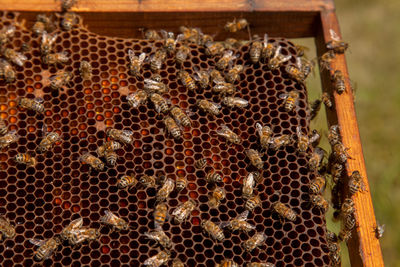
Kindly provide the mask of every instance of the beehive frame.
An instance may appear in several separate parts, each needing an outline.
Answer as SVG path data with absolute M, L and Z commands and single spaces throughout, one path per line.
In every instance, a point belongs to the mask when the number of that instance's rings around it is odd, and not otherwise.
M 133 29 L 139 26 L 145 26 L 151 28 L 161 28 L 175 31 L 181 25 L 191 25 L 201 27 L 204 32 L 217 32 L 225 22 L 233 17 L 246 17 L 254 27 L 259 34 L 267 32 L 272 36 L 283 36 L 289 38 L 314 37 L 316 42 L 318 56 L 322 55 L 325 51 L 325 43 L 330 40 L 329 28 L 340 33 L 332 1 L 309 1 L 302 3 L 287 1 L 219 1 L 218 3 L 198 1 L 183 2 L 177 1 L 170 2 L 160 1 L 140 1 L 136 2 L 120 1 L 116 2 L 104 1 L 97 1 L 93 4 L 89 1 L 81 1 L 73 10 L 82 13 L 84 20 L 94 32 L 106 35 L 126 37 L 136 37 L 140 34 Z M 367 186 L 367 193 L 359 194 L 355 197 L 357 226 L 352 238 L 348 243 L 351 262 L 353 266 L 383 266 L 379 242 L 375 237 L 373 230 L 376 225 L 360 141 L 354 108 L 352 92 L 349 90 L 346 94 L 338 95 L 332 91 L 332 87 L 328 73 L 324 71 L 321 75 L 323 89 L 334 94 L 335 109 L 327 112 L 329 124 L 340 123 L 344 145 L 351 148 L 353 160 L 349 161 L 346 169 L 349 174 L 355 170 L 359 170 L 364 178 Z M 53 1 L 31 1 L 27 3 L 5 3 L 8 1 L 0 1 L 4 10 L 22 11 L 21 16 L 32 22 L 37 12 L 58 11 L 58 3 Z M 338 55 L 331 65 L 333 69 L 340 69 L 348 77 L 344 55 Z M 219 38 L 224 39 L 225 35 L 221 32 Z M 117 29 L 119 34 L 114 34 Z M 349 83 L 346 88 L 350 88 Z

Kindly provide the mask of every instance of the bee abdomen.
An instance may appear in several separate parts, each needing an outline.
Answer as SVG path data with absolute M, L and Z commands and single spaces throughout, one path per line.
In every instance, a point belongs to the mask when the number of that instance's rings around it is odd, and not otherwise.
M 202 169 L 206 166 L 207 162 L 208 161 L 204 158 L 202 158 L 200 159 L 195 162 L 195 167 L 198 169 Z
M 207 174 L 206 179 L 208 183 L 213 183 L 222 182 L 222 178 L 221 175 L 215 172 L 211 172 Z
M 116 153 L 114 152 L 107 152 L 105 158 L 106 156 L 106 161 L 108 165 L 113 166 L 116 164 L 117 158 L 118 157 Z

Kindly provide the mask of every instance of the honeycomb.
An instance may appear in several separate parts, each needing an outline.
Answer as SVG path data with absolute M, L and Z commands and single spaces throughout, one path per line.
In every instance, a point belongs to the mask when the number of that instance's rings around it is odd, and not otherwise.
M 166 134 L 161 115 L 157 114 L 151 104 L 143 105 L 136 109 L 130 107 L 125 98 L 127 94 L 143 88 L 143 78 L 135 78 L 128 73 L 128 49 L 150 54 L 163 45 L 160 41 L 136 40 L 99 36 L 82 27 L 76 27 L 68 32 L 57 30 L 55 52 L 67 51 L 71 62 L 63 67 L 75 76 L 65 90 L 53 91 L 48 87 L 48 77 L 60 69 L 42 64 L 39 39 L 28 30 L 19 26 L 10 46 L 18 49 L 25 43 L 30 48 L 24 53 L 28 58 L 23 67 L 14 66 L 17 73 L 17 80 L 10 84 L 0 81 L 0 117 L 6 121 L 9 131 L 16 130 L 20 136 L 18 142 L 1 151 L 0 214 L 5 215 L 16 228 L 16 237 L 0 242 L 0 265 L 5 266 L 29 266 L 38 264 L 33 257 L 35 247 L 29 242 L 30 238 L 50 238 L 58 234 L 70 221 L 79 217 L 84 218 L 84 225 L 102 229 L 98 240 L 77 248 L 63 246 L 51 257 L 45 261 L 44 265 L 61 266 L 65 265 L 78 266 L 140 266 L 147 258 L 156 255 L 159 249 L 142 234 L 153 229 L 153 214 L 156 190 L 137 187 L 128 190 L 119 190 L 116 185 L 118 177 L 131 172 L 138 176 L 163 172 L 170 178 L 185 176 L 188 181 L 187 188 L 180 192 L 173 192 L 167 200 L 170 214 L 179 204 L 190 199 L 198 200 L 198 205 L 187 222 L 177 226 L 170 220 L 164 224 L 163 229 L 173 242 L 171 258 L 179 257 L 188 266 L 213 266 L 228 257 L 240 265 L 253 261 L 267 261 L 279 266 L 327 266 L 330 262 L 326 245 L 326 224 L 324 214 L 309 204 L 308 185 L 316 174 L 308 172 L 306 156 L 298 154 L 293 146 L 287 146 L 276 152 L 269 151 L 263 155 L 264 166 L 263 179 L 256 189 L 263 203 L 250 213 L 248 221 L 256 226 L 256 231 L 266 233 L 267 240 L 250 254 L 245 252 L 240 244 L 254 234 L 224 232 L 226 237 L 223 242 L 215 242 L 203 234 L 200 225 L 202 220 L 210 219 L 215 222 L 225 221 L 243 212 L 242 181 L 249 171 L 255 171 L 243 150 L 250 148 L 259 149 L 255 126 L 256 122 L 272 126 L 275 135 L 295 134 L 297 125 L 309 133 L 309 121 L 307 117 L 307 92 L 305 86 L 290 79 L 282 67 L 271 72 L 264 64 L 250 65 L 248 44 L 235 51 L 238 55 L 236 63 L 246 65 L 237 84 L 238 92 L 234 95 L 249 100 L 249 106 L 243 110 L 223 107 L 219 116 L 214 117 L 198 110 L 195 104 L 200 98 L 220 102 L 208 87 L 203 93 L 189 91 L 178 81 L 174 58 L 168 57 L 159 74 L 171 90 L 164 95 L 173 104 L 192 111 L 193 126 L 184 130 L 182 140 L 176 141 Z M 97 173 L 79 161 L 80 155 L 87 151 L 93 152 L 107 140 L 105 130 L 109 127 L 132 130 L 135 142 L 120 149 L 116 166 Z M 223 175 L 226 198 L 217 209 L 210 209 L 207 203 L 212 187 L 205 182 L 206 170 L 195 170 L 194 162 L 203 157 L 207 158 L 211 167 Z M 36 154 L 37 163 L 35 167 L 16 165 L 12 158 L 18 153 L 34 153 L 43 137 L 43 126 L 62 135 L 62 141 L 45 154 Z M 190 55 L 183 67 L 191 74 L 195 66 L 203 70 L 215 66 L 215 59 L 207 57 L 203 48 L 193 44 L 190 48 Z M 107 209 L 128 221 L 131 229 L 127 231 L 116 232 L 100 224 L 99 219 Z M 43 97 L 46 111 L 43 115 L 17 108 L 17 99 L 22 97 Z M 283 221 L 271 211 L 272 203 L 280 200 L 300 215 L 296 222 Z M 285 112 L 279 95 L 294 89 L 300 90 L 299 111 L 290 113 Z M 224 123 L 244 140 L 241 145 L 229 145 L 214 133 Z M 282 54 L 296 55 L 294 44 L 281 37 L 269 40 L 282 48 Z M 78 71 L 81 60 L 89 61 L 94 69 L 90 80 L 82 81 Z M 18 13 L 1 13 L 1 27 L 18 22 Z M 145 63 L 142 76 L 147 79 L 153 75 Z

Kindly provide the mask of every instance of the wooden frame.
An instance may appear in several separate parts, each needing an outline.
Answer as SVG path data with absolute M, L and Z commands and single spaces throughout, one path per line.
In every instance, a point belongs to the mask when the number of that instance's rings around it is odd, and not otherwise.
M 105 0 L 81 0 L 72 10 L 80 13 L 92 31 L 107 35 L 116 35 L 122 37 L 140 37 L 141 33 L 134 29 L 140 27 L 159 28 L 176 30 L 181 25 L 199 26 L 207 33 L 217 32 L 216 39 L 225 39 L 225 33 L 220 31 L 225 22 L 233 17 L 246 17 L 254 27 L 256 33 L 260 35 L 267 31 L 271 36 L 282 36 L 290 38 L 313 37 L 316 43 L 318 57 L 326 52 L 325 43 L 331 40 L 329 29 L 333 30 L 340 35 L 339 25 L 335 13 L 334 5 L 332 0 L 312 0 L 299 2 L 295 0 L 220 0 L 216 1 L 192 0 L 183 1 L 147 0 L 132 1 L 124 0 L 115 1 Z M 354 198 L 356 210 L 357 227 L 354 231 L 353 236 L 348 243 L 350 258 L 352 266 L 384 266 L 379 240 L 375 236 L 374 230 L 376 224 L 356 117 L 354 106 L 354 100 L 348 77 L 345 55 L 337 55 L 331 66 L 333 70 L 340 70 L 345 74 L 347 91 L 340 96 L 333 90 L 329 71 L 320 72 L 323 89 L 334 95 L 335 109 L 326 111 L 329 124 L 340 124 L 344 146 L 350 147 L 350 154 L 354 159 L 348 161 L 346 173 L 350 174 L 355 170 L 359 170 L 364 180 L 367 192 L 357 194 Z M 37 12 L 47 12 L 59 10 L 60 2 L 53 0 L 42 0 L 18 1 L 0 0 L 0 4 L 3 10 L 21 11 L 21 15 L 27 22 L 27 26 L 33 22 Z

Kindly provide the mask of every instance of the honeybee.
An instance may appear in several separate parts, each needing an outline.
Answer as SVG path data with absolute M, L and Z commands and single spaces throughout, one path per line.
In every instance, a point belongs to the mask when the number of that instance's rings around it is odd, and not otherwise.
M 316 147 L 314 151 L 311 155 L 308 163 L 308 167 L 312 170 L 314 170 L 314 171 L 318 169 L 322 161 L 325 156 L 326 152 L 322 149 L 318 147 Z
M 374 229 L 375 235 L 377 239 L 379 239 L 383 236 L 385 229 L 385 224 L 381 225 L 380 225 L 377 221 L 376 226 Z
M 165 60 L 167 56 L 167 52 L 165 50 L 161 49 L 158 49 L 154 54 L 150 56 L 150 67 L 153 72 L 156 72 L 161 69 L 162 65 Z
M 168 54 L 172 54 L 175 52 L 176 44 L 178 41 L 178 39 L 175 40 L 175 36 L 173 32 L 167 32 L 164 30 L 160 30 L 160 32 L 164 40 L 164 47 L 166 50 Z
M 68 31 L 72 29 L 73 27 L 79 23 L 79 18 L 77 14 L 72 12 L 67 12 L 62 15 L 61 24 L 61 26 L 63 30 Z
M 36 18 L 36 20 L 33 26 L 32 27 L 32 31 L 38 36 L 42 34 L 49 33 L 53 31 L 54 31 L 55 27 L 53 22 L 52 21 L 51 17 L 48 17 L 44 14 L 38 14 Z
M 214 56 L 222 54 L 224 52 L 225 48 L 222 42 L 216 42 L 210 41 L 205 43 L 206 48 L 205 52 L 207 56 L 209 56 L 214 57 Z
M 159 40 L 163 39 L 161 37 L 156 30 L 150 29 L 149 29 L 145 31 L 144 34 L 145 39 L 152 40 Z
M 314 60 L 310 60 L 312 61 L 302 58 L 300 58 L 299 61 L 300 61 L 301 71 L 302 71 L 304 76 L 304 80 L 306 79 L 313 70 L 315 65 L 315 61 Z
M 345 52 L 349 46 L 349 44 L 341 40 L 334 30 L 330 29 L 330 33 L 332 40 L 327 43 L 326 46 L 327 49 L 332 50 L 336 53 L 340 53 L 341 54 Z
M 209 72 L 204 70 L 199 70 L 195 65 L 194 69 L 195 73 L 194 74 L 194 79 L 198 82 L 199 86 L 203 89 L 205 89 L 208 87 L 210 79 L 210 74 Z
M 96 151 L 98 155 L 102 157 L 103 156 L 107 153 L 105 152 L 115 151 L 121 148 L 122 146 L 119 142 L 112 140 L 110 141 L 108 141 L 102 145 L 103 146 L 98 147 Z
M 198 169 L 203 169 L 207 164 L 207 160 L 204 158 L 200 158 L 202 159 L 197 160 L 194 165 L 196 165 L 194 166 Z
M 348 153 L 349 148 L 346 148 L 341 142 L 337 142 L 339 143 L 334 144 L 332 148 L 333 158 L 338 161 L 338 162 L 343 164 L 349 159 L 353 159 Z
M 225 190 L 221 187 L 216 187 L 213 191 L 209 199 L 209 204 L 210 208 L 217 208 L 221 202 L 221 201 L 225 199 L 226 195 L 226 194 Z
M 224 78 L 218 70 L 214 69 L 213 68 L 210 72 L 210 77 L 212 82 L 216 84 L 225 82 Z
M 44 152 L 48 151 L 56 142 L 60 140 L 60 135 L 56 132 L 51 132 L 46 135 L 46 136 L 40 143 L 38 147 L 38 150 L 43 153 Z
M 326 92 L 325 91 L 322 95 L 321 99 L 324 104 L 327 108 L 331 109 L 333 105 L 331 100 L 331 96 Z
M 164 118 L 164 122 L 167 132 L 171 134 L 174 139 L 178 140 L 182 138 L 182 134 L 181 130 L 173 118 L 169 116 L 167 116 Z
M 334 144 L 339 143 L 341 142 L 340 127 L 339 125 L 332 125 L 329 130 L 328 136 L 328 140 L 331 146 L 336 145 Z
M 249 30 L 249 23 L 246 19 L 242 18 L 238 20 L 237 21 L 236 18 L 233 21 L 229 22 L 226 23 L 224 27 L 225 30 L 233 33 L 243 29 L 248 28 Z
M 262 51 L 261 56 L 264 60 L 266 62 L 270 60 L 275 53 L 276 51 L 276 49 L 274 45 L 270 43 L 268 43 L 268 35 L 269 34 L 265 33 L 264 38 Z
M 320 58 L 320 62 L 321 70 L 327 69 L 325 70 L 331 70 L 331 69 L 330 65 L 332 61 L 335 57 L 335 53 L 331 50 L 323 54 Z
M 267 150 L 273 133 L 270 127 L 266 126 L 262 126 L 260 123 L 256 123 L 256 130 L 260 138 L 260 143 L 262 148 Z
M 58 65 L 58 64 L 62 65 L 68 62 L 69 60 L 68 53 L 64 51 L 65 52 L 47 54 L 47 55 L 43 57 L 43 62 L 44 64 L 53 65 Z
M 178 77 L 183 85 L 188 89 L 191 91 L 195 91 L 197 88 L 195 81 L 190 75 L 187 71 L 181 70 L 178 73 Z
M 143 186 L 148 187 L 155 187 L 156 185 L 156 177 L 147 175 L 143 175 L 139 180 L 139 181 Z
M 321 103 L 322 103 L 321 99 L 316 99 L 315 101 L 311 102 L 310 107 L 310 120 L 313 120 L 317 115 L 321 107 Z
M 162 82 L 161 79 L 157 79 L 162 77 L 155 77 L 152 79 L 144 79 L 144 90 L 149 94 L 156 93 L 161 95 L 169 91 L 167 85 Z
M 148 95 L 146 91 L 142 90 L 137 90 L 136 92 L 129 94 L 126 98 L 128 102 L 128 103 L 131 107 L 136 108 L 140 105 L 145 104 L 145 103 L 147 100 Z
M 79 70 L 81 78 L 84 80 L 89 80 L 91 78 L 92 74 L 92 67 L 90 63 L 87 61 L 85 60 L 81 62 Z
M 297 56 L 302 57 L 304 56 L 306 51 L 309 51 L 309 48 L 305 46 L 299 45 L 295 45 L 296 51 Z
M 62 12 L 66 12 L 72 8 L 72 6 L 76 4 L 77 0 L 61 0 L 61 10 Z
M 297 143 L 297 150 L 301 153 L 302 153 L 306 152 L 310 144 L 310 142 L 309 137 L 301 132 L 301 127 L 299 126 L 296 127 Z
M 223 104 L 231 108 L 244 108 L 248 106 L 248 101 L 242 98 L 236 97 L 224 97 L 222 100 Z
M 344 199 L 340 210 L 340 214 L 342 218 L 345 218 L 350 215 L 354 213 L 355 211 L 354 202 L 351 198 L 347 198 L 345 199 Z
M 239 267 L 239 264 L 238 264 L 232 260 L 225 259 L 220 263 L 219 264 L 217 263 L 216 262 L 215 267 Z
M 259 62 L 262 52 L 263 48 L 263 44 L 261 41 L 257 40 L 258 41 L 253 41 L 250 48 L 249 55 L 250 53 L 250 58 L 253 64 L 255 64 Z
M 332 163 L 330 167 L 330 172 L 332 176 L 334 183 L 338 183 L 342 176 L 342 174 L 344 167 L 342 164 L 338 163 Z
M 53 45 L 57 38 L 57 34 L 51 35 L 46 32 L 43 32 L 41 39 L 40 49 L 41 51 L 42 56 L 46 56 L 47 55 L 51 52 Z
M 22 67 L 24 63 L 27 59 L 27 57 L 21 53 L 17 52 L 14 50 L 10 48 L 4 48 L 3 50 L 2 48 L 2 53 L 5 58 L 15 64 L 21 67 Z
M 243 65 L 236 65 L 230 69 L 226 75 L 226 80 L 230 83 L 234 83 L 239 80 L 240 76 L 240 73 L 243 71 L 244 67 Z
M 207 100 L 202 99 L 204 100 L 199 100 L 197 103 L 197 105 L 199 108 L 201 110 L 212 115 L 216 115 L 215 116 L 219 115 L 220 111 L 221 105 Z
M 300 94 L 298 90 L 293 90 L 288 93 L 279 95 L 279 98 L 284 99 L 283 105 L 286 112 L 291 112 L 297 105 L 299 100 Z
M 177 123 L 177 124 L 181 125 L 185 127 L 190 127 L 192 123 L 189 117 L 183 110 L 176 106 L 173 106 L 170 111 L 171 114 Z
M 12 69 L 12 65 L 5 60 L 4 59 L 0 59 L 0 78 L 5 79 L 5 81 L 9 83 L 13 82 L 16 78 L 16 74 L 13 68 Z
M 252 196 L 248 199 L 247 200 L 245 204 L 245 208 L 250 211 L 254 210 L 253 209 L 261 204 L 261 200 L 259 196 L 258 195 L 254 195 Z
M 138 181 L 133 175 L 124 175 L 117 181 L 117 185 L 119 189 L 123 189 L 128 187 L 129 189 L 137 185 Z
M 0 242 L 1 240 L 2 242 L 3 238 L 14 238 L 16 234 L 15 229 L 15 227 L 11 225 L 11 224 L 7 218 L 3 216 L 0 216 L 0 234 L 1 232 L 0 238 Z
M 115 165 L 117 161 L 118 155 L 113 151 L 106 151 L 104 156 L 107 164 L 110 166 L 115 166 Z
M 179 192 L 183 190 L 185 188 L 186 188 L 187 181 L 186 177 L 177 177 L 176 180 L 176 186 L 175 186 L 177 191 Z
M 264 164 L 264 163 L 261 158 L 261 156 L 259 152 L 253 149 L 248 149 L 244 151 L 246 155 L 249 159 L 251 164 L 252 165 L 258 169 L 262 169 Z
M 319 143 L 321 136 L 318 132 L 318 131 L 314 129 L 313 131 L 312 129 L 311 135 L 309 137 L 309 143 L 312 144 L 313 147 L 316 147 Z
M 206 181 L 209 183 L 217 183 L 222 182 L 222 178 L 221 175 L 214 171 L 209 171 L 206 176 Z
M 225 49 L 236 49 L 240 47 L 241 46 L 241 42 L 234 38 L 228 38 L 223 42 Z
M 121 230 L 128 230 L 129 226 L 127 222 L 123 219 L 117 216 L 111 212 L 107 210 L 105 211 L 105 215 L 100 218 L 100 222 L 107 225 L 111 226 L 113 229 L 114 230 L 120 231 Z
M 175 185 L 174 180 L 168 178 L 164 183 L 157 193 L 156 196 L 156 200 L 157 202 L 161 202 L 165 200 L 174 189 Z
M 151 232 L 145 232 L 144 235 L 148 238 L 157 242 L 163 247 L 169 249 L 172 245 L 170 238 L 165 234 L 165 232 L 159 229 Z
M 69 243 L 74 246 L 78 245 L 87 241 L 93 241 L 97 239 L 100 235 L 100 233 L 97 229 L 93 228 L 88 228 L 84 227 L 86 228 L 81 228 L 73 231 L 72 234 L 71 238 L 69 239 Z
M 271 263 L 265 262 L 253 262 L 251 263 L 247 263 L 246 267 L 275 267 L 275 265 Z
M 167 113 L 169 110 L 168 103 L 166 99 L 161 96 L 161 95 L 156 93 L 152 93 L 150 96 L 150 99 L 153 104 L 155 108 L 158 113 Z
M 326 180 L 324 177 L 320 176 L 316 176 L 311 182 L 309 186 L 309 193 L 312 194 L 318 194 L 323 192 L 326 186 Z
M 327 212 L 329 208 L 329 204 L 328 202 L 322 195 L 318 194 L 314 194 L 310 196 L 310 201 L 313 206 L 318 208 L 324 213 L 326 213 Z
M 84 163 L 91 165 L 89 166 L 97 171 L 101 171 L 103 170 L 105 166 L 103 162 L 98 158 L 97 157 L 90 154 L 91 153 L 85 152 L 80 158 L 81 161 L 86 162 Z
M 42 104 L 43 100 L 42 98 L 36 98 L 32 99 L 24 97 L 19 99 L 18 104 L 20 107 L 35 111 L 40 113 L 44 113 L 44 105 Z
M 366 190 L 366 188 L 365 184 L 362 179 L 361 174 L 358 172 L 360 171 L 353 171 L 353 172 L 350 177 L 348 187 L 349 185 L 349 190 L 350 196 L 352 196 L 356 194 L 356 193 L 360 191 L 361 192 Z
M 170 258 L 170 253 L 167 251 L 160 251 L 158 254 L 145 260 L 144 263 L 145 266 L 158 267 L 168 262 Z
M 303 67 L 301 62 L 301 58 L 299 57 L 296 58 L 297 63 L 296 66 L 292 65 L 287 65 L 285 69 L 288 74 L 290 77 L 298 82 L 303 83 L 307 76 L 306 77 L 306 72 L 303 71 Z
M 218 225 L 213 222 L 209 220 L 203 220 L 201 224 L 202 227 L 204 232 L 209 233 L 207 234 L 215 240 L 220 241 L 221 241 L 225 238 L 224 234 L 222 230 Z
M 156 205 L 153 215 L 154 219 L 154 225 L 155 229 L 161 229 L 167 217 L 168 208 L 166 204 L 164 203 L 160 203 Z
M 220 136 L 226 139 L 227 143 L 238 144 L 242 143 L 241 142 L 241 138 L 235 133 L 231 130 L 225 125 L 221 125 L 221 126 L 216 132 L 217 136 Z
M 194 43 L 199 44 L 201 36 L 201 30 L 197 28 L 189 28 L 184 26 L 180 26 L 179 29 L 181 33 L 178 37 L 179 40 L 186 41 Z
M 270 59 L 268 63 L 268 67 L 272 70 L 279 68 L 282 64 L 290 60 L 291 59 L 291 55 L 283 56 L 280 52 L 282 48 L 281 46 L 278 46 L 275 51 L 275 52 L 274 56 Z
M 235 93 L 236 91 L 236 89 L 234 85 L 230 83 L 224 82 L 218 82 L 212 87 L 212 91 L 215 93 L 219 94 L 223 96 L 227 95 L 231 95 Z
M 340 254 L 341 248 L 340 250 L 340 245 L 337 238 L 336 234 L 333 233 L 334 237 L 334 239 L 328 239 L 328 232 L 327 234 L 327 239 L 328 243 L 329 255 L 331 260 L 331 264 L 333 267 L 337 267 L 341 266 L 341 261 Z M 329 230 L 327 231 L 330 232 Z
M 338 235 L 339 240 L 342 241 L 346 242 L 350 239 L 351 235 L 351 230 L 355 227 L 356 223 L 356 221 L 353 215 L 349 215 L 345 217 L 344 222 Z
M 16 29 L 17 28 L 13 25 L 9 25 L 5 27 L 0 31 L 0 45 L 3 45 L 9 42 L 12 37 L 13 39 Z
M 184 264 L 183 263 L 180 259 L 176 258 L 178 259 L 174 259 L 172 263 L 172 267 L 184 267 Z
M 128 130 L 109 129 L 106 132 L 107 136 L 115 140 L 125 144 L 131 144 L 133 141 L 133 132 L 129 130 Z
M 73 231 L 78 229 L 82 227 L 83 225 L 83 218 L 80 217 L 80 218 L 74 220 L 70 222 L 67 226 L 63 228 L 62 232 L 60 234 L 61 239 L 64 240 L 68 240 L 72 234 Z
M 249 232 L 256 229 L 256 227 L 246 221 L 249 213 L 248 209 L 240 214 L 235 218 L 227 222 L 222 223 L 221 226 L 222 228 L 227 227 L 232 231 L 240 231 Z
M 270 148 L 275 151 L 279 150 L 282 146 L 286 146 L 290 144 L 291 143 L 291 139 L 289 135 L 283 134 L 283 135 L 271 138 L 269 141 L 269 148 Z
M 176 54 L 175 59 L 178 65 L 178 66 L 182 66 L 183 64 L 186 60 L 190 53 L 190 48 L 186 45 L 181 45 L 177 50 Z
M 337 70 L 333 73 L 332 78 L 332 82 L 334 83 L 334 87 L 339 95 L 346 91 L 345 78 L 343 74 L 340 70 Z
M 227 50 L 229 51 L 224 51 L 222 56 L 221 57 L 216 63 L 216 68 L 220 70 L 222 70 L 226 69 L 229 64 L 235 59 L 238 57 L 236 56 L 234 56 L 232 50 Z
M 251 197 L 253 194 L 253 190 L 256 183 L 255 181 L 254 174 L 255 173 L 249 173 L 245 179 L 243 181 L 243 185 L 242 192 L 243 198 L 247 199 Z
M 50 85 L 51 89 L 56 90 L 64 89 L 62 88 L 67 85 L 72 79 L 72 77 L 73 77 L 71 72 L 61 70 L 59 71 L 58 71 L 56 75 L 50 77 Z
M 60 239 L 56 237 L 54 237 L 46 240 L 34 239 L 33 239 L 28 240 L 33 244 L 39 247 L 38 248 L 34 253 L 35 257 L 38 261 L 47 260 L 58 248 L 61 243 Z
M 331 199 L 332 207 L 336 210 L 334 213 L 334 219 L 338 219 L 337 218 L 340 213 L 340 211 L 342 204 L 342 191 L 343 186 L 341 181 L 337 180 L 339 181 L 334 182 L 334 184 L 331 190 Z
M 200 36 L 199 44 L 203 46 L 206 46 L 206 44 L 214 42 L 214 40 L 213 36 L 207 34 L 203 34 L 203 32 Z M 207 55 L 207 50 L 206 53 Z
M 0 135 L 2 136 L 7 134 L 8 130 L 6 124 L 4 120 L 0 119 Z
M 129 71 L 131 75 L 138 77 L 140 74 L 141 68 L 144 61 L 146 57 L 146 55 L 145 53 L 141 53 L 139 56 L 135 56 L 135 54 L 133 50 L 129 49 L 128 51 L 129 61 Z
M 189 199 L 189 200 L 182 204 L 177 207 L 172 213 L 172 214 L 174 217 L 174 222 L 177 224 L 184 222 L 195 208 L 197 204 L 196 204 L 195 200 Z
M 17 142 L 19 137 L 20 137 L 15 130 L 13 130 L 7 133 L 3 136 L 0 137 L 0 149 L 1 149 L 5 148 L 9 146 L 13 143 Z
M 18 153 L 14 158 L 14 159 L 17 164 L 22 164 L 27 166 L 28 167 L 36 165 L 36 159 L 29 154 L 27 153 Z
M 247 252 L 251 252 L 253 250 L 257 247 L 262 245 L 265 241 L 267 238 L 267 236 L 263 233 L 256 233 L 249 239 L 243 242 L 243 247 Z
M 291 209 L 284 204 L 280 202 L 277 202 L 272 205 L 273 210 L 283 219 L 287 219 L 290 221 L 295 222 L 297 218 L 298 214 L 297 216 L 296 212 Z

